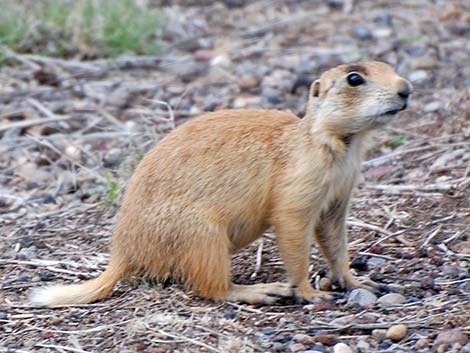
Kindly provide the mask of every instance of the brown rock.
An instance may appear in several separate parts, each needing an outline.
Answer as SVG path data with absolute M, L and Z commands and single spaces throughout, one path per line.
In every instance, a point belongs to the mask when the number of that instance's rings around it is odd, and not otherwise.
M 398 324 L 400 325 L 394 325 L 390 327 L 387 331 L 386 338 L 387 338 L 394 342 L 397 342 L 403 339 L 407 334 L 407 326 L 403 324 Z
M 250 75 L 243 75 L 238 81 L 239 88 L 243 90 L 250 89 L 259 85 L 259 80 L 254 77 Z
M 338 336 L 333 334 L 318 334 L 320 335 L 316 335 L 314 338 L 315 341 L 323 344 L 329 346 L 331 346 L 338 342 Z
M 324 277 L 320 279 L 319 284 L 319 289 L 323 291 L 327 291 L 331 289 L 331 280 L 329 278 L 325 277 Z

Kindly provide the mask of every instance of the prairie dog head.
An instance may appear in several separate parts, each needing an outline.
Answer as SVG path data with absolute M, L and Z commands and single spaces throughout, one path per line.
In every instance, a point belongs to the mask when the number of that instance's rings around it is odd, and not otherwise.
M 313 115 L 318 123 L 332 132 L 348 135 L 377 128 L 390 121 L 396 113 L 406 109 L 409 97 L 412 91 L 412 86 L 408 81 L 398 75 L 390 65 L 380 62 L 373 61 L 361 63 L 338 66 L 323 73 L 320 78 L 312 83 L 307 109 L 307 114 Z

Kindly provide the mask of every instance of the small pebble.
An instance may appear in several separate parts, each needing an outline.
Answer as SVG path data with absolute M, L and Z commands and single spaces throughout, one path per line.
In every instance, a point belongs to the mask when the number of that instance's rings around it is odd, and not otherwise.
M 408 76 L 409 80 L 412 82 L 416 82 L 421 81 L 427 78 L 428 76 L 427 72 L 423 70 L 418 70 L 411 72 Z
M 422 349 L 429 346 L 429 340 L 426 338 L 421 338 L 416 342 L 415 347 L 417 349 Z
M 368 259 L 364 256 L 359 256 L 352 260 L 350 267 L 360 271 L 367 271 L 368 269 L 367 261 Z
M 106 167 L 113 167 L 117 166 L 121 163 L 122 159 L 121 157 L 122 153 L 122 150 L 117 148 L 111 148 L 105 155 L 103 159 L 104 165 Z
M 388 349 L 392 344 L 392 342 L 388 339 L 384 340 L 379 344 L 380 349 L 381 348 L 382 349 Z
M 245 96 L 240 96 L 236 98 L 232 104 L 233 108 L 242 108 L 259 106 L 261 102 L 261 99 L 257 96 L 243 95 Z
M 402 285 L 392 283 L 387 285 L 390 291 L 397 292 L 403 292 L 407 289 Z
M 21 249 L 20 254 L 24 256 L 24 258 L 30 260 L 37 257 L 38 248 L 34 245 L 30 246 L 31 247 Z
M 379 28 L 373 31 L 372 35 L 376 38 L 380 38 L 379 39 L 390 37 L 393 33 L 392 29 L 387 27 L 383 27 L 385 28 Z
M 246 75 L 244 76 L 243 76 L 238 80 L 238 84 L 241 89 L 250 89 L 255 87 L 259 85 L 259 82 L 255 77 Z
M 400 325 L 394 325 L 390 327 L 387 331 L 386 336 L 389 339 L 394 342 L 397 342 L 401 340 L 407 335 L 407 330 L 408 332 L 407 326 L 403 324 L 398 324 Z
M 370 347 L 369 343 L 364 340 L 359 340 L 356 345 L 358 349 L 362 352 L 368 352 L 370 351 Z
M 74 146 L 70 145 L 71 146 L 67 146 L 65 150 L 66 155 L 71 158 L 77 160 L 75 159 L 79 159 L 81 154 L 81 150 L 78 148 Z
M 334 346 L 333 353 L 353 353 L 352 349 L 347 345 L 343 343 L 339 343 Z
M 333 334 L 319 334 L 314 337 L 314 340 L 328 346 L 331 346 L 338 342 L 338 336 Z
M 273 328 L 271 327 L 266 327 L 262 329 L 263 334 L 267 335 L 271 335 L 275 332 Z M 234 319 L 236 315 L 235 312 L 233 317 Z
M 431 70 L 435 68 L 436 66 L 436 59 L 431 55 L 425 55 L 413 59 L 411 60 L 410 65 L 412 70 Z
M 326 347 L 320 343 L 315 344 L 312 348 L 315 351 L 321 353 L 326 353 L 327 351 Z
M 304 351 L 306 347 L 303 344 L 299 343 L 294 343 L 289 345 L 289 351 L 292 352 L 297 352 Z
M 454 343 L 452 346 L 452 350 L 456 351 L 460 350 L 461 347 L 462 349 L 462 345 L 458 342 Z
M 380 14 L 375 18 L 375 20 L 376 22 L 382 25 L 385 25 L 390 26 L 392 23 L 392 17 L 389 13 L 385 12 Z
M 126 131 L 130 133 L 140 132 L 139 131 L 140 129 L 138 124 L 134 121 L 128 120 L 130 121 L 126 121 L 125 126 Z
M 377 267 L 382 266 L 387 262 L 385 259 L 377 257 L 371 257 L 371 258 L 367 260 L 367 265 L 368 269 L 372 269 Z
M 368 40 L 372 38 L 372 34 L 366 29 L 363 27 L 358 26 L 354 26 L 351 30 L 351 34 L 358 39 L 363 40 Z
M 331 289 L 331 280 L 329 278 L 325 277 L 324 277 L 320 279 L 319 284 L 319 289 L 323 291 L 327 291 Z
M 47 194 L 42 197 L 41 202 L 45 204 L 56 204 L 57 202 L 53 195 L 49 194 Z
M 377 297 L 371 292 L 367 290 L 362 288 L 357 288 L 359 289 L 354 289 L 350 294 L 347 302 L 347 306 L 351 306 L 358 305 L 362 307 L 369 307 L 374 305 L 377 301 Z
M 381 342 L 386 339 L 387 331 L 383 329 L 374 329 L 372 332 L 372 336 L 376 341 L 380 343 Z
M 406 302 L 406 297 L 400 294 L 396 293 L 389 293 L 379 298 L 377 302 L 383 307 L 387 307 L 391 306 L 400 305 Z
M 279 104 L 282 102 L 283 98 L 282 94 L 278 91 L 277 90 L 268 88 L 263 90 L 263 97 L 270 103 L 274 105 Z
M 442 104 L 438 101 L 434 101 L 429 103 L 424 106 L 424 111 L 427 112 L 434 112 L 438 110 L 442 107 Z
M 286 351 L 285 347 L 286 349 L 285 345 L 279 342 L 274 342 L 272 346 L 272 350 L 276 352 L 284 352 Z
M 210 62 L 210 65 L 213 66 L 229 67 L 231 63 L 231 59 L 226 55 L 224 54 L 223 54 L 215 56 Z
M 296 342 L 306 344 L 315 342 L 314 341 L 314 339 L 310 336 L 306 334 L 298 333 L 293 336 L 293 340 Z

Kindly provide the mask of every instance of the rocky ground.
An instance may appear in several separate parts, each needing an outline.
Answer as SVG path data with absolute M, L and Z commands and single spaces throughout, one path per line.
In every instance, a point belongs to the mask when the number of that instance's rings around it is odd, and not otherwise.
M 164 23 L 162 54 L 154 57 L 124 57 L 114 60 L 87 61 L 56 59 L 11 53 L 10 64 L 0 68 L 0 352 L 312 352 L 470 352 L 470 143 L 470 7 L 467 1 L 257 1 L 160 1 Z M 356 273 L 389 285 L 391 293 L 377 297 L 363 290 L 340 294 L 334 301 L 302 305 L 286 299 L 277 305 L 258 307 L 229 303 L 217 304 L 200 299 L 180 285 L 135 278 L 120 284 L 110 299 L 98 303 L 51 310 L 28 307 L 26 299 L 29 288 L 54 282 L 73 282 L 95 277 L 104 269 L 109 258 L 108 248 L 121 192 L 134 166 L 150 146 L 176 125 L 202 112 L 225 108 L 266 108 L 289 109 L 302 116 L 306 99 L 306 87 L 298 84 L 312 79 L 333 65 L 365 59 L 387 60 L 414 83 L 411 107 L 376 137 L 364 168 L 364 177 L 355 196 L 349 220 L 351 264 Z M 234 278 L 239 284 L 283 280 L 284 274 L 271 232 L 259 242 L 234 255 Z M 316 287 L 329 289 L 325 264 L 314 246 L 311 253 L 312 281 Z

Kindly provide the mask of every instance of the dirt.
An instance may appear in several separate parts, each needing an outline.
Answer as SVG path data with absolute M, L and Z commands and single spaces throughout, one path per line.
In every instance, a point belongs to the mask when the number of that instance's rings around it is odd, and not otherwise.
M 469 352 L 470 267 L 470 7 L 466 1 L 419 1 L 396 4 L 386 1 L 237 1 L 222 2 L 166 1 L 153 3 L 162 7 L 164 20 L 162 54 L 154 57 L 127 57 L 114 60 L 80 61 L 16 55 L 0 71 L 0 351 L 11 352 L 333 352 L 334 344 L 345 343 L 355 352 Z M 338 291 L 335 300 L 305 305 L 283 299 L 278 305 L 257 307 L 231 303 L 215 303 L 203 300 L 177 283 L 156 283 L 148 279 L 132 278 L 118 285 L 111 298 L 98 303 L 54 309 L 33 308 L 26 303 L 29 288 L 59 282 L 71 283 L 95 277 L 106 267 L 115 217 L 125 183 L 142 154 L 175 126 L 202 112 L 234 107 L 288 109 L 301 116 L 304 112 L 307 90 L 302 84 L 292 93 L 295 83 L 309 82 L 326 69 L 337 64 L 375 58 L 389 62 L 415 85 L 410 108 L 374 139 L 364 169 L 364 176 L 355 195 L 349 218 L 350 250 L 353 270 L 360 276 L 368 276 L 406 297 L 405 303 L 389 307 L 347 305 L 348 293 Z M 286 279 L 271 231 L 260 241 L 233 256 L 233 276 L 236 283 L 256 283 Z M 312 283 L 318 287 L 328 268 L 314 245 L 311 254 Z M 379 335 L 394 324 L 406 324 L 408 334 L 396 343 Z M 260 254 L 261 268 L 255 268 Z

